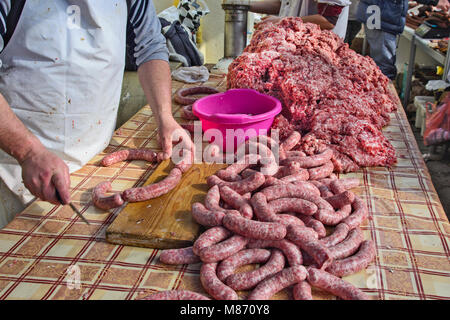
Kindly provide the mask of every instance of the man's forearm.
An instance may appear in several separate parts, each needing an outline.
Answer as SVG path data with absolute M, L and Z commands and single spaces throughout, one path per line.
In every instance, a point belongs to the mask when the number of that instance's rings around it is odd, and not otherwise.
M 171 74 L 169 64 L 163 60 L 151 60 L 141 65 L 138 70 L 138 74 L 140 82 L 146 96 L 148 102 L 154 114 L 155 118 L 159 123 L 168 117 L 172 118 L 172 112 L 171 101 L 172 97 L 171 86 Z
M 263 14 L 278 15 L 280 10 L 281 5 L 281 1 L 279 0 L 265 0 L 261 1 L 250 1 L 250 11 L 253 12 Z
M 26 157 L 30 155 L 34 150 L 43 148 L 43 146 L 37 137 L 31 133 L 14 113 L 11 109 L 8 103 L 0 93 L 0 114 L 2 115 L 2 119 L 0 122 L 0 148 L 13 157 L 20 163 L 22 163 Z

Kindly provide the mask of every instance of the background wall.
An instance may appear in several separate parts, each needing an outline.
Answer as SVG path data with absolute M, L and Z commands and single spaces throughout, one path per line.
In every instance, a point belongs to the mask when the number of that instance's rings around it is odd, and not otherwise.
M 224 54 L 224 24 L 225 14 L 221 6 L 222 0 L 205 0 L 211 12 L 202 19 L 202 36 L 203 42 L 200 46 L 200 49 L 205 57 L 205 63 L 211 63 L 215 64 Z M 158 13 L 174 4 L 174 0 L 152 0 Z

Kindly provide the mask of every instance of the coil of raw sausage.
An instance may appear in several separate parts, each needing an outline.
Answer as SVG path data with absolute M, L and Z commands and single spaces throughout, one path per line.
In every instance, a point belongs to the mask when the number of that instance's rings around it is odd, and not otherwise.
M 283 269 L 285 265 L 285 259 L 282 252 L 276 249 L 274 249 L 267 263 L 257 269 L 252 271 L 234 274 L 228 276 L 225 282 L 230 287 L 235 290 L 248 290 L 253 288 L 259 283 L 265 279 L 277 273 Z
M 243 194 L 254 191 L 264 184 L 265 180 L 264 175 L 259 172 L 257 172 L 251 176 L 240 181 L 230 182 L 225 181 L 221 179 L 215 175 L 213 175 L 207 178 L 207 183 L 210 188 L 215 185 L 219 185 L 219 187 L 225 186 L 229 187 L 237 192 L 242 195 Z
M 300 164 L 296 162 L 292 162 L 288 164 L 289 165 L 279 167 L 279 170 L 272 176 L 278 179 L 280 179 L 286 176 L 294 175 L 295 174 L 303 170 L 304 171 L 308 171 L 302 168 L 301 168 Z
M 266 197 L 263 193 L 259 192 L 255 194 L 251 198 L 250 202 L 253 207 L 255 216 L 261 221 L 270 222 L 277 221 L 278 219 L 277 215 L 275 213 L 268 204 L 267 201 Z
M 216 185 L 211 188 L 210 188 L 205 197 L 205 204 L 204 204 L 206 208 L 207 209 L 211 211 L 227 213 L 229 210 L 225 209 L 220 206 L 220 202 L 221 198 L 219 189 L 220 188 Z
M 215 299 L 220 300 L 237 300 L 238 296 L 236 292 L 231 288 L 226 285 L 221 281 L 219 279 L 216 274 L 217 263 L 203 263 L 200 270 L 200 280 L 202 285 L 206 292 L 210 295 Z
M 234 235 L 229 238 L 223 241 L 200 250 L 200 257 L 202 261 L 206 263 L 213 262 L 217 262 L 221 261 L 242 250 L 247 244 L 249 240 L 246 238 L 239 235 Z
M 301 167 L 309 169 L 310 168 L 320 167 L 330 161 L 333 155 L 333 151 L 331 149 L 327 149 L 321 153 L 311 156 L 301 157 L 297 157 L 288 155 L 287 159 L 281 162 L 281 165 L 285 165 L 293 161 L 300 163 Z
M 202 203 L 196 203 L 192 204 L 192 208 L 191 213 L 194 220 L 201 225 L 205 226 L 206 227 L 213 227 L 220 226 L 222 225 L 222 221 L 225 215 L 226 214 L 222 211 L 213 211 L 206 209 Z
M 297 217 L 304 222 L 305 226 L 310 228 L 314 230 L 317 234 L 319 239 L 326 237 L 327 232 L 325 226 L 319 221 L 310 216 L 306 216 L 300 215 Z
M 246 199 L 241 195 L 232 189 L 226 186 L 219 187 L 219 192 L 221 197 L 224 202 L 240 212 L 242 216 L 248 219 L 252 219 L 253 215 L 253 209 L 251 205 L 249 200 Z M 251 193 L 249 195 L 251 198 Z
M 329 161 L 324 164 L 318 167 L 314 168 L 310 168 L 308 169 L 309 175 L 309 180 L 317 180 L 325 178 L 329 176 L 333 173 L 334 169 L 334 164 L 330 161 Z
M 298 172 L 291 175 L 285 176 L 279 179 L 280 183 L 292 183 L 304 181 L 308 181 L 309 179 L 309 174 L 308 170 L 304 169 L 300 169 Z
M 359 228 L 355 228 L 350 231 L 345 239 L 341 242 L 329 248 L 332 253 L 334 260 L 347 258 L 357 252 L 361 244 L 365 240 L 361 229 Z
M 94 205 L 98 208 L 105 210 L 109 210 L 110 209 L 119 207 L 123 205 L 124 201 L 120 194 L 116 194 L 109 196 L 103 195 L 112 189 L 111 182 L 107 181 L 99 184 L 93 189 L 92 194 L 92 201 Z
M 211 246 L 228 238 L 233 234 L 224 227 L 218 226 L 219 227 L 214 227 L 207 230 L 200 235 L 196 240 L 193 246 L 193 250 L 194 254 L 199 255 L 201 250 L 207 247 Z
M 306 215 L 314 215 L 318 210 L 318 206 L 313 203 L 309 201 L 303 199 L 295 198 L 281 198 L 276 200 L 270 201 L 268 204 L 275 213 L 288 212 L 292 212 L 301 214 Z
M 197 86 L 195 87 L 185 88 L 181 88 L 176 91 L 175 94 L 174 99 L 178 104 L 185 105 L 192 105 L 197 99 L 198 98 L 187 97 L 191 95 L 202 94 L 215 94 L 220 92 L 216 89 L 211 87 L 205 86 Z
M 193 252 L 193 247 L 186 247 L 188 248 L 163 250 L 160 255 L 160 261 L 166 264 L 174 265 L 191 264 L 197 263 L 201 262 L 200 258 Z
M 271 252 L 268 250 L 256 248 L 257 249 L 248 249 L 240 251 L 220 262 L 217 268 L 217 275 L 220 280 L 224 282 L 228 276 L 232 275 L 238 267 L 250 264 L 261 263 L 266 263 L 271 256 Z
M 141 300 L 211 300 L 211 299 L 198 293 L 186 290 L 167 290 L 169 291 L 164 291 L 155 293 L 140 299 Z
M 286 226 L 293 224 L 291 225 L 305 226 L 304 222 L 303 221 L 293 214 L 278 214 L 277 216 L 277 220 L 273 222 L 277 222 L 280 223 Z
M 173 168 L 170 172 L 168 176 L 160 182 L 154 183 L 144 187 L 128 189 L 122 192 L 122 197 L 125 201 L 132 202 L 136 202 L 145 201 L 154 198 L 158 197 L 169 192 L 177 186 L 181 179 L 182 175 L 181 170 L 177 168 Z
M 330 250 L 321 243 L 319 241 L 313 234 L 317 234 L 314 231 L 306 227 L 292 226 L 288 226 L 288 232 L 286 238 L 291 241 L 298 246 L 312 257 L 317 264 L 320 269 L 325 268 L 329 266 L 333 259 Z
M 341 279 L 325 271 L 320 270 L 313 268 L 308 268 L 307 281 L 313 286 L 319 288 L 323 290 L 331 293 L 345 300 L 369 300 L 368 296 L 358 288 L 354 286 L 348 282 Z
M 184 119 L 191 120 L 198 120 L 198 117 L 193 114 L 192 109 L 192 104 L 190 105 L 186 105 L 182 107 L 182 116 Z
M 107 167 L 119 162 L 127 160 L 144 160 L 152 163 L 157 161 L 157 153 L 149 149 L 127 149 L 125 150 L 117 151 L 105 156 L 101 162 L 102 166 Z
M 324 184 L 323 183 L 316 180 L 311 180 L 313 181 L 309 181 L 313 184 L 320 190 L 321 196 L 321 197 L 326 198 L 334 196 L 334 193 Z
M 319 210 L 314 216 L 317 220 L 328 226 L 334 226 L 340 223 L 349 216 L 352 210 L 352 209 L 351 205 L 344 205 L 342 208 L 337 211 L 323 210 Z
M 334 231 L 330 236 L 320 239 L 321 242 L 327 247 L 332 247 L 341 242 L 346 238 L 349 233 L 350 229 L 345 223 L 341 223 L 336 226 L 336 227 Z
M 304 195 L 312 196 L 310 195 L 320 196 L 320 190 L 312 184 L 308 182 L 304 181 L 299 181 L 298 183 L 292 184 L 284 184 L 267 187 L 260 192 L 266 196 L 267 201 L 271 201 L 282 198 L 299 198 L 299 197 L 304 199 Z
M 351 228 L 349 229 L 353 229 L 360 226 L 368 217 L 368 211 L 367 207 L 363 201 L 362 200 L 362 199 L 355 195 L 355 199 L 352 205 L 354 211 L 346 218 L 341 222 L 348 224 L 347 225 Z
M 258 155 L 251 154 L 253 155 L 245 155 L 242 159 L 238 159 L 237 163 L 232 164 L 225 169 L 219 170 L 216 174 L 219 178 L 225 181 L 233 182 L 242 180 L 239 174 L 250 166 L 257 164 L 260 160 L 262 158 Z
M 301 134 L 297 131 L 292 131 L 294 132 L 290 135 L 281 143 L 280 148 L 285 151 L 285 152 L 290 151 L 301 141 Z
M 355 196 L 353 192 L 349 191 L 345 191 L 343 192 L 330 197 L 325 198 L 326 201 L 330 203 L 333 207 L 335 209 L 339 209 L 346 205 L 353 203 Z
M 294 300 L 313 300 L 313 298 L 311 290 L 311 286 L 309 285 L 307 281 L 301 281 L 293 286 L 293 296 Z
M 307 270 L 302 265 L 287 268 L 279 272 L 273 276 L 264 280 L 257 285 L 252 291 L 248 297 L 248 300 L 268 300 L 274 295 L 278 292 L 287 287 L 300 282 L 306 279 L 307 274 Z
M 233 213 L 235 214 L 227 213 L 223 219 L 223 223 L 224 227 L 238 234 L 248 238 L 259 239 L 275 240 L 279 240 L 283 239 L 286 235 L 286 227 L 282 224 L 274 222 L 265 222 L 246 219 L 239 214 Z
M 358 251 L 355 255 L 349 257 L 341 260 L 335 260 L 325 269 L 330 273 L 338 277 L 341 277 L 356 273 L 366 268 L 372 262 L 375 257 L 375 246 L 372 240 L 367 240 L 362 242 L 360 247 Z
M 261 240 L 251 239 L 248 244 L 248 248 L 276 248 L 281 250 L 287 259 L 290 266 L 301 265 L 303 262 L 301 251 L 299 249 L 295 244 L 290 241 L 285 239 L 281 240 Z

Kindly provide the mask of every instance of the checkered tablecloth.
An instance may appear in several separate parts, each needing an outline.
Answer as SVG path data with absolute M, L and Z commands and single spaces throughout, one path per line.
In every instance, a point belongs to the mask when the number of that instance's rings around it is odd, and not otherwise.
M 0 232 L 0 299 L 136 299 L 157 291 L 172 289 L 187 289 L 205 294 L 199 280 L 199 264 L 179 266 L 168 266 L 159 262 L 159 250 L 109 244 L 105 240 L 105 231 L 120 211 L 120 208 L 107 212 L 95 208 L 91 203 L 91 189 L 101 181 L 111 180 L 115 192 L 143 184 L 154 170 L 154 165 L 142 161 L 122 162 L 108 168 L 99 167 L 99 160 L 107 153 L 124 148 L 145 148 L 158 149 L 156 134 L 157 128 L 150 109 L 147 105 L 115 133 L 108 148 L 81 169 L 71 175 L 71 187 L 73 203 L 78 207 L 91 224 L 86 226 L 68 207 L 56 206 L 36 200 Z M 402 108 L 392 116 L 392 123 L 383 131 L 397 150 L 398 164 L 392 168 L 366 168 L 347 176 L 360 178 L 362 184 L 355 191 L 368 205 L 370 218 L 362 227 L 366 238 L 375 240 L 377 253 L 375 260 L 368 269 L 345 278 L 375 299 L 450 299 L 450 280 L 449 245 L 450 225 L 437 195 Z M 225 77 L 213 74 L 207 84 L 225 91 Z M 314 289 L 313 293 L 317 299 L 329 299 L 334 297 Z M 181 123 L 180 107 L 174 104 L 174 115 Z M 276 299 L 290 298 L 286 290 L 276 295 Z M 173 82 L 173 92 L 184 84 Z

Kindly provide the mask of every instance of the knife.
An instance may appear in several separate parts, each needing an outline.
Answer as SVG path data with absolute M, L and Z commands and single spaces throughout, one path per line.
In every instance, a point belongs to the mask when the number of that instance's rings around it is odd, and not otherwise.
M 91 224 L 87 221 L 87 220 L 79 211 L 73 204 L 73 203 L 69 202 L 71 203 L 68 204 L 71 208 L 83 221 L 89 225 Z M 55 188 L 55 193 L 58 200 L 62 205 L 62 201 L 60 196 L 57 190 Z

